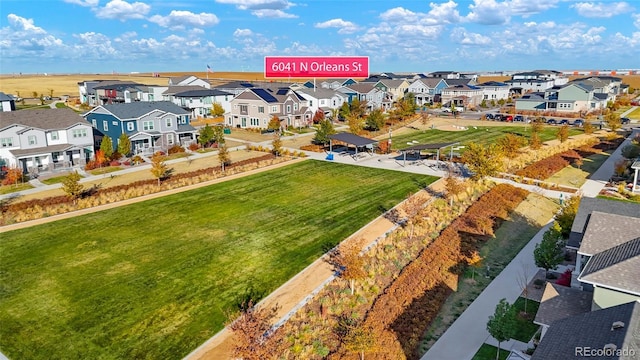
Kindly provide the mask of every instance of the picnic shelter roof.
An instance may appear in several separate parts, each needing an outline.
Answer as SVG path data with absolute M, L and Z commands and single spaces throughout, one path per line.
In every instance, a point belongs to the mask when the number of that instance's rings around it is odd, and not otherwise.
M 328 136 L 332 140 L 336 140 L 340 141 L 360 147 L 376 143 L 379 141 L 359 136 L 354 134 L 345 132 L 340 133 L 335 134 Z
M 441 149 L 450 146 L 458 144 L 460 142 L 446 142 L 444 143 L 437 143 L 419 144 L 403 149 L 400 150 L 401 152 L 410 151 L 433 150 L 436 149 Z

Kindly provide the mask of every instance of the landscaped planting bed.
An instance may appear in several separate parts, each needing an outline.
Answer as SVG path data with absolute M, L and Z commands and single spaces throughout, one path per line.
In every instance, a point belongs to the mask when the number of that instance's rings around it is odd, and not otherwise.
M 223 327 L 226 312 L 247 294 L 268 294 L 320 256 L 324 251 L 379 215 L 382 209 L 388 209 L 435 178 L 406 173 L 320 162 L 310 160 L 236 180 L 100 212 L 5 233 L 0 241 L 0 284 L 0 349 L 10 358 L 46 359 L 55 358 L 92 358 L 113 359 L 134 358 L 173 359 L 183 357 Z

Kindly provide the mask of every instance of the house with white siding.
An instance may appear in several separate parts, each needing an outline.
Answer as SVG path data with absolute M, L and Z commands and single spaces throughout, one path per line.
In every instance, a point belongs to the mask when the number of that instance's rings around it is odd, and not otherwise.
M 0 162 L 12 167 L 19 167 L 25 172 L 36 173 L 40 172 L 85 165 L 94 155 L 94 138 L 92 128 L 77 114 L 69 108 L 59 109 L 36 109 L 7 112 L 0 112 Z

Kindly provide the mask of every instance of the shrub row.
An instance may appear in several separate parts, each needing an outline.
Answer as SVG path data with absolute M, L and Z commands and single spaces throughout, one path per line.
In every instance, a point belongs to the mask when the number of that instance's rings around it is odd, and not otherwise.
M 413 354 L 418 357 L 416 351 L 421 337 L 452 290 L 457 287 L 458 275 L 463 271 L 467 260 L 480 245 L 508 215 L 528 195 L 527 191 L 505 184 L 496 186 L 477 201 L 460 217 L 452 222 L 428 247 L 423 250 L 415 260 L 405 267 L 396 279 L 375 301 L 365 320 L 365 326 L 369 326 L 377 332 L 376 336 L 378 349 L 392 350 L 391 354 Z
M 45 214 L 51 215 L 102 204 L 106 202 L 115 202 L 138 196 L 209 180 L 213 177 L 221 175 L 221 169 L 216 166 L 183 173 L 175 174 L 163 181 L 163 186 L 158 188 L 156 179 L 139 180 L 131 183 L 104 188 L 95 187 L 86 190 L 82 200 L 88 206 L 82 206 L 75 204 L 73 199 L 66 195 L 62 195 L 7 204 L 2 207 L 2 218 L 0 218 L 0 224 L 5 225 L 12 214 L 27 212 L 28 216 L 13 217 L 13 221 L 26 221 L 41 217 Z M 272 161 L 275 157 L 269 153 L 259 157 L 234 162 L 225 168 L 226 173 L 241 171 L 249 165 L 255 165 L 267 161 Z M 111 199 L 102 201 L 92 201 L 92 198 Z
M 548 178 L 557 172 L 568 166 L 575 161 L 583 158 L 583 155 L 574 150 L 569 150 L 546 158 L 529 165 L 520 170 L 516 171 L 515 175 L 542 180 Z

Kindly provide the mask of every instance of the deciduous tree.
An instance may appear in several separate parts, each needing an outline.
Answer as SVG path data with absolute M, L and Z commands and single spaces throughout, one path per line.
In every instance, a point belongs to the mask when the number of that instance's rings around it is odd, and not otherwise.
M 76 170 L 68 175 L 63 179 L 62 185 L 62 189 L 69 197 L 75 201 L 82 193 L 85 187 L 79 182 L 82 177 Z
M 385 123 L 384 113 L 379 109 L 374 109 L 367 115 L 365 123 L 367 129 L 373 131 L 377 131 L 383 128 Z
M 131 151 L 131 142 L 128 136 L 124 133 L 122 133 L 119 137 L 118 141 L 117 152 L 122 155 L 126 156 L 130 155 Z
M 208 124 L 207 123 L 204 127 L 199 130 L 199 134 L 198 141 L 204 148 L 214 142 L 214 129 Z
M 578 211 L 581 199 L 579 196 L 572 196 L 565 200 L 562 207 L 560 211 L 555 217 L 555 222 L 558 224 L 559 230 L 563 239 L 567 239 L 570 233 L 572 225 Z
M 275 133 L 272 142 L 272 153 L 277 156 L 281 155 L 283 151 L 282 145 L 282 141 L 280 135 L 277 133 Z
M 102 166 L 107 160 L 104 152 L 100 149 L 95 152 L 95 160 L 98 165 L 98 166 Z
M 24 175 L 22 169 L 21 169 L 17 167 L 9 167 L 7 170 L 5 177 L 2 182 L 3 185 L 11 185 L 16 186 L 22 179 L 23 181 Z
M 477 180 L 489 176 L 493 176 L 502 169 L 502 155 L 498 147 L 494 144 L 492 144 L 487 146 L 472 142 L 467 145 L 465 151 L 462 156 L 462 162 L 466 164 L 470 171 L 473 173 L 472 178 Z
M 325 112 L 320 109 L 318 109 L 314 114 L 313 118 L 312 120 L 314 124 L 318 124 L 319 123 L 323 120 L 325 119 Z
M 101 150 L 105 157 L 105 159 L 110 159 L 113 154 L 114 150 L 113 148 L 113 144 L 110 136 L 104 136 L 102 139 L 100 146 L 100 150 Z
M 362 325 L 352 325 L 349 329 L 343 340 L 344 346 L 347 351 L 358 354 L 360 360 L 364 360 L 366 353 L 374 352 L 375 344 L 375 335 L 374 331 L 371 327 Z
M 366 273 L 364 269 L 364 259 L 359 255 L 360 249 L 353 243 L 360 243 L 357 241 L 351 241 L 343 244 L 329 252 L 327 261 L 333 266 L 341 278 L 348 281 L 353 296 L 355 289 L 355 282 L 365 277 Z
M 445 188 L 446 192 L 445 195 L 448 200 L 449 198 L 450 206 L 453 206 L 453 202 L 456 197 L 464 190 L 464 186 L 462 182 L 458 179 L 450 172 L 447 175 L 445 179 Z
M 498 146 L 503 154 L 507 157 L 508 162 L 518 154 L 520 150 L 525 144 L 526 140 L 522 137 L 514 134 L 508 134 L 497 140 Z
M 543 238 L 540 243 L 536 244 L 534 251 L 534 258 L 536 266 L 543 268 L 547 274 L 550 269 L 554 269 L 564 260 L 563 251 L 563 244 L 562 237 L 559 226 L 553 226 L 543 234 Z M 557 223 L 553 224 L 557 225 Z
M 590 120 L 585 120 L 583 125 L 583 129 L 585 134 L 591 134 L 594 132 L 594 128 Z
M 270 120 L 267 127 L 269 130 L 273 130 L 279 132 L 281 129 L 281 123 L 280 119 L 277 115 L 273 115 Z
M 277 313 L 278 307 L 259 309 L 258 310 L 251 300 L 246 306 L 242 306 L 243 310 L 238 314 L 229 314 L 228 327 L 233 333 L 233 346 L 232 351 L 234 358 L 248 360 L 260 360 L 272 358 L 277 350 L 272 346 L 265 346 L 271 334 L 270 330 L 272 326 L 271 324 Z
M 225 143 L 224 133 L 224 129 L 223 126 L 214 126 L 213 128 L 213 132 L 212 141 L 218 144 L 218 146 Z
M 165 161 L 165 156 L 158 152 L 151 157 L 151 172 L 154 177 L 157 178 L 158 186 L 160 186 L 161 180 L 169 175 L 171 171 L 168 167 Z
M 314 143 L 319 144 L 325 145 L 329 143 L 329 136 L 335 134 L 336 132 L 334 128 L 333 123 L 329 119 L 325 119 L 320 122 L 318 128 L 314 136 L 313 141 Z
M 558 128 L 556 135 L 556 138 L 560 140 L 561 143 L 563 143 L 568 139 L 569 135 L 569 127 L 566 123 Z
M 542 142 L 538 133 L 536 132 L 535 132 L 531 134 L 530 142 L 529 145 L 531 149 L 536 150 L 540 149 L 542 146 Z
M 506 301 L 503 297 L 496 306 L 494 314 L 489 317 L 489 321 L 487 323 L 487 330 L 491 336 L 495 338 L 498 342 L 498 347 L 496 356 L 496 360 L 499 360 L 500 347 L 500 343 L 511 339 L 514 333 L 514 329 L 515 311 L 513 306 Z
M 218 148 L 218 158 L 221 164 L 222 169 L 223 173 L 225 170 L 225 166 L 231 164 L 231 161 L 229 153 L 227 148 L 224 144 Z
M 615 132 L 621 128 L 622 126 L 620 115 L 614 112 L 611 112 L 605 116 L 605 122 L 611 131 Z
M 215 102 L 212 104 L 211 115 L 217 117 L 224 115 L 225 111 L 221 104 L 216 102 Z
M 347 122 L 349 127 L 349 131 L 354 134 L 359 134 L 362 132 L 364 124 L 362 118 L 352 113 L 347 117 Z

